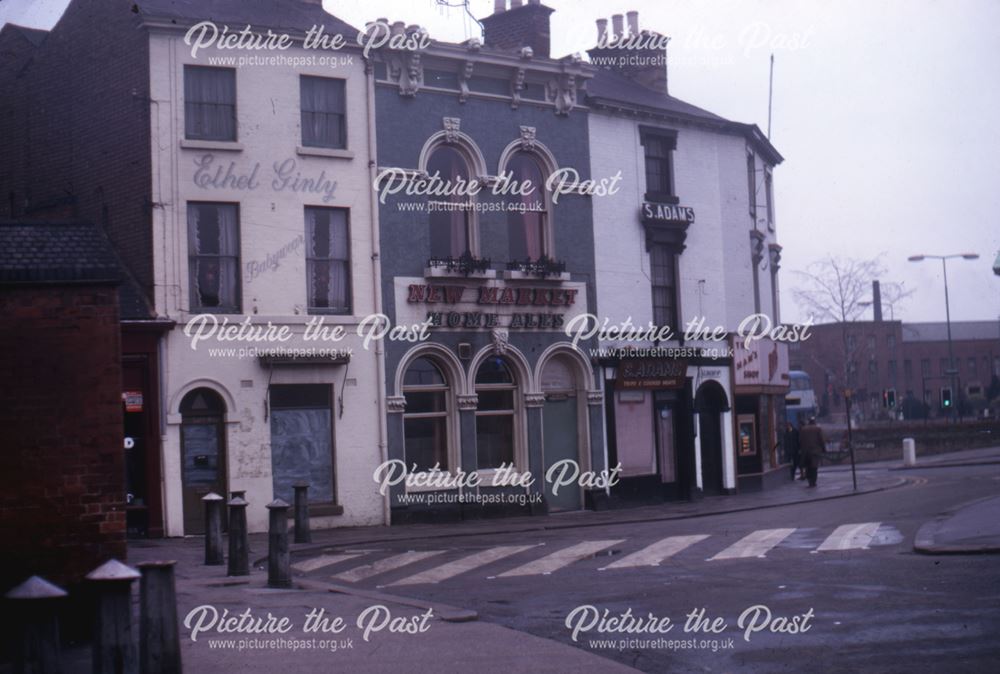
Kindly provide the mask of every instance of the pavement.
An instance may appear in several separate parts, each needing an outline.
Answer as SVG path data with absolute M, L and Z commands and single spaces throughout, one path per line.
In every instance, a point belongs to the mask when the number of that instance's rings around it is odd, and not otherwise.
M 251 574 L 241 578 L 226 578 L 226 566 L 204 566 L 204 543 L 201 537 L 130 542 L 128 564 L 167 559 L 176 561 L 175 572 L 181 647 L 187 672 L 243 670 L 247 672 L 278 672 L 293 660 L 295 671 L 310 672 L 344 668 L 364 672 L 406 669 L 441 672 L 466 670 L 556 672 L 601 668 L 609 672 L 638 671 L 584 650 L 477 619 L 475 610 L 296 576 L 290 589 L 270 589 L 266 582 L 267 533 L 250 535 Z M 795 480 L 761 492 L 706 498 L 693 502 L 600 511 L 584 511 L 538 517 L 474 520 L 443 525 L 419 524 L 385 527 L 365 527 L 312 531 L 312 543 L 291 545 L 292 563 L 323 551 L 343 551 L 379 543 L 577 528 L 695 518 L 843 498 L 897 488 L 921 480 L 916 475 L 894 471 L 902 466 L 899 461 L 858 465 L 856 491 L 849 466 L 822 468 L 817 489 Z M 1000 496 L 964 505 L 924 525 L 916 537 L 915 549 L 920 552 L 941 553 L 1000 551 Z M 916 470 L 1000 462 L 1000 447 L 965 451 L 920 462 Z M 218 632 L 218 625 L 249 610 L 245 624 L 260 618 L 259 633 Z M 266 632 L 267 617 L 288 618 L 291 628 L 285 633 Z M 329 618 L 332 631 L 307 631 L 307 615 Z M 69 658 L 82 664 L 87 652 L 79 652 Z M 200 623 L 208 628 L 197 634 L 192 629 Z

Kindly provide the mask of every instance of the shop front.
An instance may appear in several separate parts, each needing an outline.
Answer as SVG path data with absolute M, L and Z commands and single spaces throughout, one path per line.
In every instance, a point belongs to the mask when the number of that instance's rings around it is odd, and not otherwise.
M 784 399 L 789 387 L 787 344 L 767 339 L 756 340 L 748 346 L 734 339 L 734 374 L 736 455 L 738 486 L 741 491 L 758 491 L 788 479 L 788 471 L 782 468 L 786 465 L 782 444 L 784 421 Z

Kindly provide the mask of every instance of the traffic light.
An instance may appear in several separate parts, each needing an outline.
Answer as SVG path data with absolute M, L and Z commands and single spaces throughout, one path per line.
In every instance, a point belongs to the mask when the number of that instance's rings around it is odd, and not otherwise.
M 942 407 L 947 409 L 952 407 L 952 391 L 950 387 L 945 387 L 941 389 L 941 403 Z

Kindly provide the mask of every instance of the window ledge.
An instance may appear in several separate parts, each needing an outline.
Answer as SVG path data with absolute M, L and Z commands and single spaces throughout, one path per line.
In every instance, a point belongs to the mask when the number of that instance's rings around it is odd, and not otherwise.
M 225 151 L 242 152 L 244 148 L 241 142 L 229 141 L 203 140 L 186 139 L 180 139 L 180 147 L 184 149 L 212 150 Z
M 345 159 L 349 160 L 354 158 L 354 152 L 346 149 L 340 149 L 315 147 L 297 146 L 296 153 L 301 156 L 315 156 L 319 157 Z
M 496 270 L 489 269 L 481 271 L 471 271 L 467 273 L 457 270 L 451 270 L 440 267 L 426 267 L 423 274 L 425 278 L 461 278 L 484 279 L 491 279 L 496 278 Z
M 502 273 L 505 280 L 528 280 L 538 282 L 560 282 L 569 281 L 571 277 L 570 272 L 562 272 L 558 274 L 552 274 L 545 276 L 517 270 L 506 270 Z

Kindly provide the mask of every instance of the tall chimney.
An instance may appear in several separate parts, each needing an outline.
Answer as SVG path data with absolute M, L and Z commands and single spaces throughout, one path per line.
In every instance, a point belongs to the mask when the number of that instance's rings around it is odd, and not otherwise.
M 874 322 L 880 322 L 883 320 L 881 299 L 880 284 L 878 280 L 874 280 L 872 283 L 872 302 L 874 318 Z
M 638 11 L 633 10 L 626 13 L 628 28 L 629 26 L 629 32 L 631 36 L 639 36 Z
M 596 23 L 598 32 L 598 43 L 600 44 L 606 39 L 607 27 L 608 22 L 607 19 L 601 18 L 602 19 L 597 19 Z
M 506 9 L 506 0 L 494 0 L 494 14 L 498 14 L 503 13 Z
M 554 10 L 541 4 L 535 0 L 531 0 L 526 4 L 521 0 L 511 0 L 509 9 L 505 9 L 505 0 L 495 0 L 495 13 L 480 20 L 484 31 L 484 47 L 518 52 L 522 47 L 530 47 L 536 57 L 548 58 L 550 54 L 550 34 L 549 17 Z
M 613 14 L 612 17 L 612 21 L 615 39 L 620 40 L 623 36 L 623 14 Z

